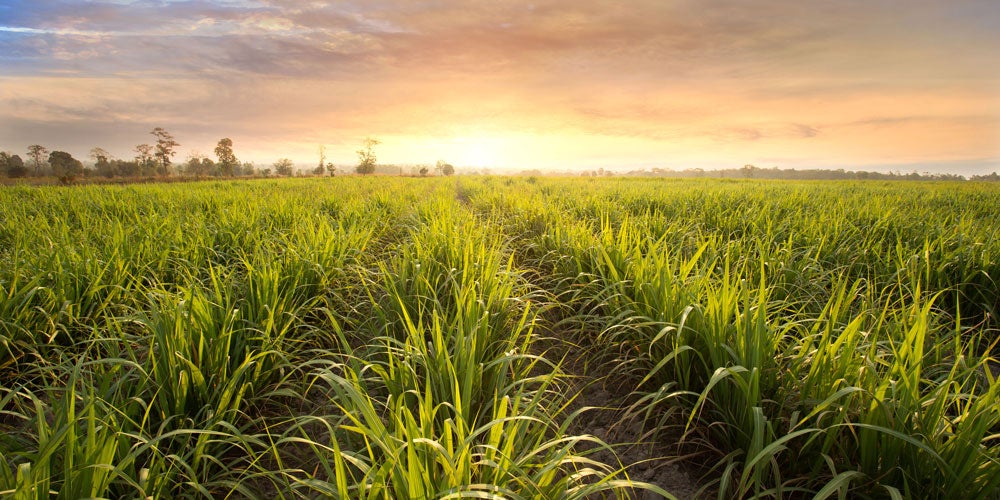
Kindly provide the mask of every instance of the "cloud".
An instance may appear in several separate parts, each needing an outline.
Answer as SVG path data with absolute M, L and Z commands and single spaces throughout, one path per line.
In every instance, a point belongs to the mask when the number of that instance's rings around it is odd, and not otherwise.
M 87 122 L 113 123 L 143 135 L 151 123 L 176 129 L 176 135 L 239 134 L 276 145 L 378 135 L 445 140 L 467 134 L 510 136 L 529 133 L 545 137 L 604 137 L 603 147 L 644 147 L 647 155 L 678 154 L 678 147 L 732 149 L 732 155 L 802 148 L 800 156 L 852 154 L 884 160 L 894 153 L 952 159 L 965 146 L 971 158 L 998 154 L 985 137 L 999 138 L 1000 98 L 994 96 L 1000 73 L 993 61 L 999 42 L 1000 9 L 990 0 L 912 1 L 902 10 L 895 2 L 851 0 L 821 4 L 780 0 L 753 3 L 735 0 L 536 1 L 530 5 L 482 0 L 399 1 L 167 1 L 10 0 L 0 7 L 0 121 L 48 125 L 62 137 L 95 134 Z M 19 141 L 23 134 L 0 126 L 0 142 Z M 971 134 L 974 139 L 940 138 L 953 133 Z
M 814 127 L 802 124 L 792 124 L 793 134 L 803 138 L 810 138 L 815 137 L 820 134 L 820 130 Z
M 948 37 L 917 36 L 902 30 L 929 27 L 929 16 L 911 12 L 940 13 L 931 2 L 915 2 L 904 18 L 883 3 L 839 2 L 833 5 L 806 5 L 786 0 L 751 4 L 729 0 L 708 2 L 643 0 L 626 3 L 603 1 L 537 2 L 531 6 L 482 1 L 400 2 L 216 2 L 208 1 L 111 3 L 78 1 L 30 2 L 18 0 L 0 22 L 10 28 L 40 30 L 0 42 L 24 54 L 35 38 L 60 39 L 62 54 L 97 49 L 104 59 L 89 57 L 89 65 L 73 65 L 73 69 L 99 74 L 115 68 L 182 75 L 210 68 L 268 76 L 300 76 L 310 70 L 314 76 L 337 76 L 348 70 L 399 78 L 425 72 L 453 78 L 487 72 L 501 76 L 535 79 L 553 78 L 574 85 L 604 78 L 635 78 L 681 80 L 736 78 L 749 80 L 798 76 L 842 78 L 852 70 L 921 71 L 911 59 L 933 44 L 942 52 L 963 47 L 948 59 L 941 53 L 931 55 L 941 63 L 956 59 L 949 74 L 984 58 L 988 51 L 969 50 L 967 42 L 997 41 L 997 35 L 982 31 L 948 33 Z M 70 66 L 75 61 L 48 58 L 36 49 L 33 71 Z

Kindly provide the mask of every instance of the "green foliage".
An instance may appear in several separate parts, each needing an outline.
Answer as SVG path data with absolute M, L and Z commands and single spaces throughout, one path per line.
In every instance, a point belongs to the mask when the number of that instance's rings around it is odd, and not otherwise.
M 374 173 L 377 163 L 376 155 L 374 149 L 380 142 L 379 140 L 369 137 L 364 140 L 362 149 L 358 150 L 359 162 L 355 169 L 356 173 L 366 175 Z
M 153 155 L 156 159 L 157 165 L 157 173 L 160 175 L 167 175 L 171 173 L 171 159 L 176 153 L 176 148 L 180 145 L 171 134 L 161 127 L 156 127 L 149 133 L 156 138 L 156 142 Z
M 442 160 L 438 160 L 435 169 L 438 175 L 450 176 L 454 175 L 455 171 L 454 166 Z
M 26 176 L 28 172 L 20 156 L 3 151 L 4 152 L 0 152 L 0 171 L 3 171 L 9 178 L 21 178 Z
M 83 173 L 83 164 L 78 160 L 74 158 L 68 153 L 61 151 L 52 151 L 49 155 L 48 161 L 54 175 L 62 179 L 72 180 L 77 176 Z
M 94 167 L 98 175 L 105 177 L 113 177 L 115 174 L 115 167 L 112 161 L 110 153 L 100 147 L 96 147 L 90 150 L 90 156 L 94 163 Z
M 28 147 L 28 156 L 32 161 L 32 165 L 34 168 L 34 175 L 37 176 L 42 175 L 42 168 L 49 151 L 42 145 L 35 144 Z
M 983 187 L 951 185 L 906 185 L 662 182 L 646 183 L 628 180 L 570 193 L 563 182 L 546 183 L 517 198 L 499 193 L 484 206 L 488 213 L 515 213 L 534 222 L 523 233 L 536 267 L 553 270 L 552 287 L 580 311 L 580 335 L 598 339 L 612 369 L 638 378 L 642 400 L 632 408 L 654 426 L 668 423 L 677 410 L 683 413 L 687 438 L 723 451 L 716 472 L 719 497 L 784 496 L 797 491 L 879 496 L 889 492 L 936 497 L 994 498 L 1000 481 L 995 432 L 1000 424 L 995 378 L 997 292 L 993 282 L 1000 256 L 989 220 L 996 195 Z M 548 200 L 548 209 L 538 209 L 542 195 Z
M 282 158 L 275 162 L 273 166 L 275 173 L 280 176 L 292 176 L 294 172 L 294 164 L 291 160 L 286 158 Z
M 233 150 L 233 141 L 228 138 L 220 139 L 214 151 L 218 159 L 217 164 L 222 175 L 229 176 L 234 175 L 236 170 L 239 165 L 239 162 Z
M 996 380 L 997 335 L 1000 195 L 987 186 L 950 184 L 794 183 L 749 181 L 511 178 L 424 179 L 345 177 L 74 188 L 9 187 L 0 191 L 0 493 L 14 498 L 63 497 L 457 497 L 566 498 L 625 497 L 644 485 L 593 453 L 608 444 L 569 429 L 581 419 L 557 345 L 572 342 L 590 373 L 610 374 L 633 393 L 630 410 L 653 434 L 678 435 L 712 459 L 702 493 L 730 497 L 885 497 L 996 498 L 1000 491 L 1000 385 Z

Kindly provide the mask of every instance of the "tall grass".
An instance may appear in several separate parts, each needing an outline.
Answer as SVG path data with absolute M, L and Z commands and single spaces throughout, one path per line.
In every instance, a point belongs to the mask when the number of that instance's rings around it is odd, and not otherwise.
M 594 452 L 613 445 L 569 430 L 587 416 L 575 411 L 561 340 L 575 346 L 574 376 L 609 376 L 632 385 L 620 398 L 653 434 L 703 450 L 704 490 L 721 498 L 803 496 L 996 498 L 1000 493 L 1000 409 L 997 359 L 998 193 L 972 184 L 826 183 L 473 178 L 447 179 L 337 178 L 69 188 L 17 186 L 0 190 L 0 476 L 0 495 L 18 498 L 263 496 L 369 498 L 429 497 L 548 498 L 626 497 L 636 487 L 667 493 L 626 476 L 623 464 L 600 462 Z
M 721 450 L 713 487 L 720 496 L 783 496 L 794 493 L 992 498 L 998 494 L 996 389 L 989 366 L 996 352 L 995 288 L 990 277 L 996 274 L 995 232 L 983 218 L 983 190 L 957 186 L 920 187 L 917 193 L 893 186 L 768 183 L 674 183 L 661 192 L 664 183 L 623 181 L 559 197 L 550 204 L 549 225 L 526 236 L 530 263 L 556 274 L 548 283 L 580 311 L 580 323 L 599 324 L 598 332 L 583 331 L 602 342 L 606 356 L 620 373 L 634 377 L 641 399 L 635 408 L 662 426 L 675 408 L 683 411 L 686 434 Z M 505 207 L 535 219 L 539 202 L 524 198 L 522 205 Z M 547 200 L 559 186 L 542 186 L 534 196 Z M 969 196 L 968 213 L 954 214 L 963 196 Z M 947 202 L 923 204 L 926 198 Z
M 603 490 L 615 494 L 634 486 L 617 467 L 588 459 L 581 442 L 602 444 L 593 437 L 568 435 L 568 421 L 556 420 L 573 394 L 564 394 L 558 364 L 534 352 L 533 324 L 541 306 L 511 259 L 512 251 L 497 224 L 492 235 L 458 204 L 449 184 L 352 179 L 338 182 L 291 181 L 61 189 L 14 188 L 0 193 L 5 219 L 0 275 L 4 374 L 0 491 L 15 498 L 128 496 L 181 497 L 329 495 L 372 498 L 481 495 L 580 498 Z

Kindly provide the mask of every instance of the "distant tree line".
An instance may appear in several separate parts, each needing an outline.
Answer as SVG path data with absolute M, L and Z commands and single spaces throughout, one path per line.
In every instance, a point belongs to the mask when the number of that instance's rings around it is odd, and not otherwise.
M 81 161 L 63 151 L 50 151 L 44 146 L 36 144 L 27 147 L 27 156 L 30 162 L 26 165 L 17 155 L 6 152 L 0 154 L 0 170 L 5 171 L 8 177 L 16 178 L 31 176 L 37 177 L 54 176 L 66 181 L 71 181 L 78 176 L 89 174 L 110 177 L 120 176 L 167 175 L 173 173 L 172 158 L 176 153 L 176 147 L 180 145 L 165 128 L 157 127 L 151 133 L 156 139 L 155 145 L 145 144 L 137 145 L 134 150 L 137 154 L 132 160 L 116 159 L 103 148 L 96 147 L 91 150 L 90 156 L 93 161 L 93 170 L 88 172 Z
M 45 175 L 52 175 L 65 182 L 70 182 L 83 173 L 84 169 L 82 162 L 72 157 L 72 155 L 63 151 L 49 151 L 41 145 L 33 145 L 28 148 L 27 155 L 30 162 L 26 163 L 19 155 L 4 151 L 0 151 L 0 171 L 4 172 L 10 178 L 21 178 L 30 175 L 40 176 Z
M 180 144 L 168 131 L 161 127 L 156 127 L 150 133 L 156 142 L 139 144 L 132 149 L 135 154 L 132 158 L 116 158 L 103 148 L 95 147 L 90 152 L 92 168 L 85 168 L 82 162 L 68 153 L 61 151 L 50 151 L 44 146 L 36 144 L 27 147 L 26 160 L 12 152 L 0 151 L 0 172 L 11 178 L 55 176 L 64 182 L 71 182 L 80 176 L 92 176 L 108 178 L 151 177 L 167 177 L 175 175 L 199 176 L 218 176 L 222 177 L 268 175 L 272 169 L 257 170 L 252 162 L 240 162 L 234 152 L 231 138 L 220 139 L 214 151 L 216 160 L 193 152 L 184 163 L 175 164 L 173 159 Z M 278 174 L 291 175 L 291 169 L 281 170 Z
M 173 159 L 180 144 L 170 133 L 161 127 L 156 127 L 150 133 L 156 142 L 136 145 L 133 150 L 135 156 L 126 159 L 116 158 L 103 148 L 95 147 L 90 152 L 91 168 L 86 168 L 81 161 L 62 151 L 50 151 L 44 146 L 36 144 L 27 148 L 25 158 L 8 151 L 0 151 L 0 173 L 10 178 L 39 177 L 56 177 L 63 182 L 71 182 L 81 175 L 108 178 L 167 177 L 178 175 L 201 177 L 210 176 L 223 177 L 246 176 L 292 176 L 298 174 L 294 164 L 289 158 L 281 158 L 268 167 L 258 168 L 251 162 L 240 162 L 235 154 L 233 141 L 229 138 L 220 139 L 214 149 L 215 159 L 196 152 L 191 153 L 185 162 L 175 164 Z M 381 141 L 370 137 L 363 140 L 362 149 L 358 150 L 359 162 L 354 171 L 359 174 L 365 175 L 377 173 L 402 175 L 402 168 L 394 165 L 378 165 L 376 159 L 375 148 Z M 314 175 L 336 175 L 337 167 L 326 161 L 325 148 L 321 145 L 319 165 L 310 172 Z M 447 176 L 455 174 L 454 166 L 439 160 L 435 168 L 436 174 Z M 420 169 L 420 176 L 428 175 L 429 169 L 425 167 Z
M 1000 175 L 996 172 L 992 172 L 991 174 L 985 175 L 975 175 L 969 178 L 974 181 L 999 182 L 1000 182 Z
M 915 172 L 905 173 L 891 171 L 887 173 L 860 171 L 853 171 L 842 169 L 798 169 L 760 168 L 749 164 L 738 168 L 714 170 L 706 170 L 699 168 L 677 170 L 658 168 L 634 170 L 623 173 L 623 175 L 638 177 L 658 177 L 681 178 L 702 177 L 807 180 L 915 180 L 962 181 L 966 180 L 981 181 L 1000 181 L 1000 177 L 995 172 L 989 175 L 978 175 L 967 178 L 961 175 L 946 173 Z M 583 175 L 589 175 L 588 171 Z

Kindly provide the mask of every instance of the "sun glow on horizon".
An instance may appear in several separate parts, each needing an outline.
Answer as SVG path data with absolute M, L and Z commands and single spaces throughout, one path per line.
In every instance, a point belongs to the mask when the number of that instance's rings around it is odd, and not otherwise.
M 166 128 L 181 143 L 175 162 L 199 153 L 210 158 L 219 138 L 231 138 L 237 158 L 265 166 L 287 157 L 302 171 L 317 168 L 319 144 L 326 144 L 324 161 L 350 172 L 366 136 L 382 141 L 375 149 L 378 164 L 418 170 L 444 160 L 460 171 L 733 168 L 747 164 L 794 169 L 833 168 L 986 174 L 1000 168 L 1000 100 L 997 95 L 1000 2 L 915 0 L 904 16 L 881 3 L 836 3 L 822 9 L 803 9 L 790 0 L 727 4 L 712 10 L 691 2 L 640 2 L 623 10 L 592 1 L 539 3 L 537 9 L 497 2 L 289 2 L 246 0 L 169 1 L 170 10 L 149 2 L 67 0 L 58 2 L 14 2 L 18 7 L 0 10 L 0 151 L 22 155 L 34 143 L 86 160 L 96 146 L 129 161 L 154 127 Z
M 454 158 L 446 161 L 453 164 L 478 168 L 485 168 L 505 165 L 510 162 L 505 153 L 505 141 L 497 137 L 472 136 L 474 137 L 462 137 L 454 139 L 451 144 L 451 148 L 454 152 Z

